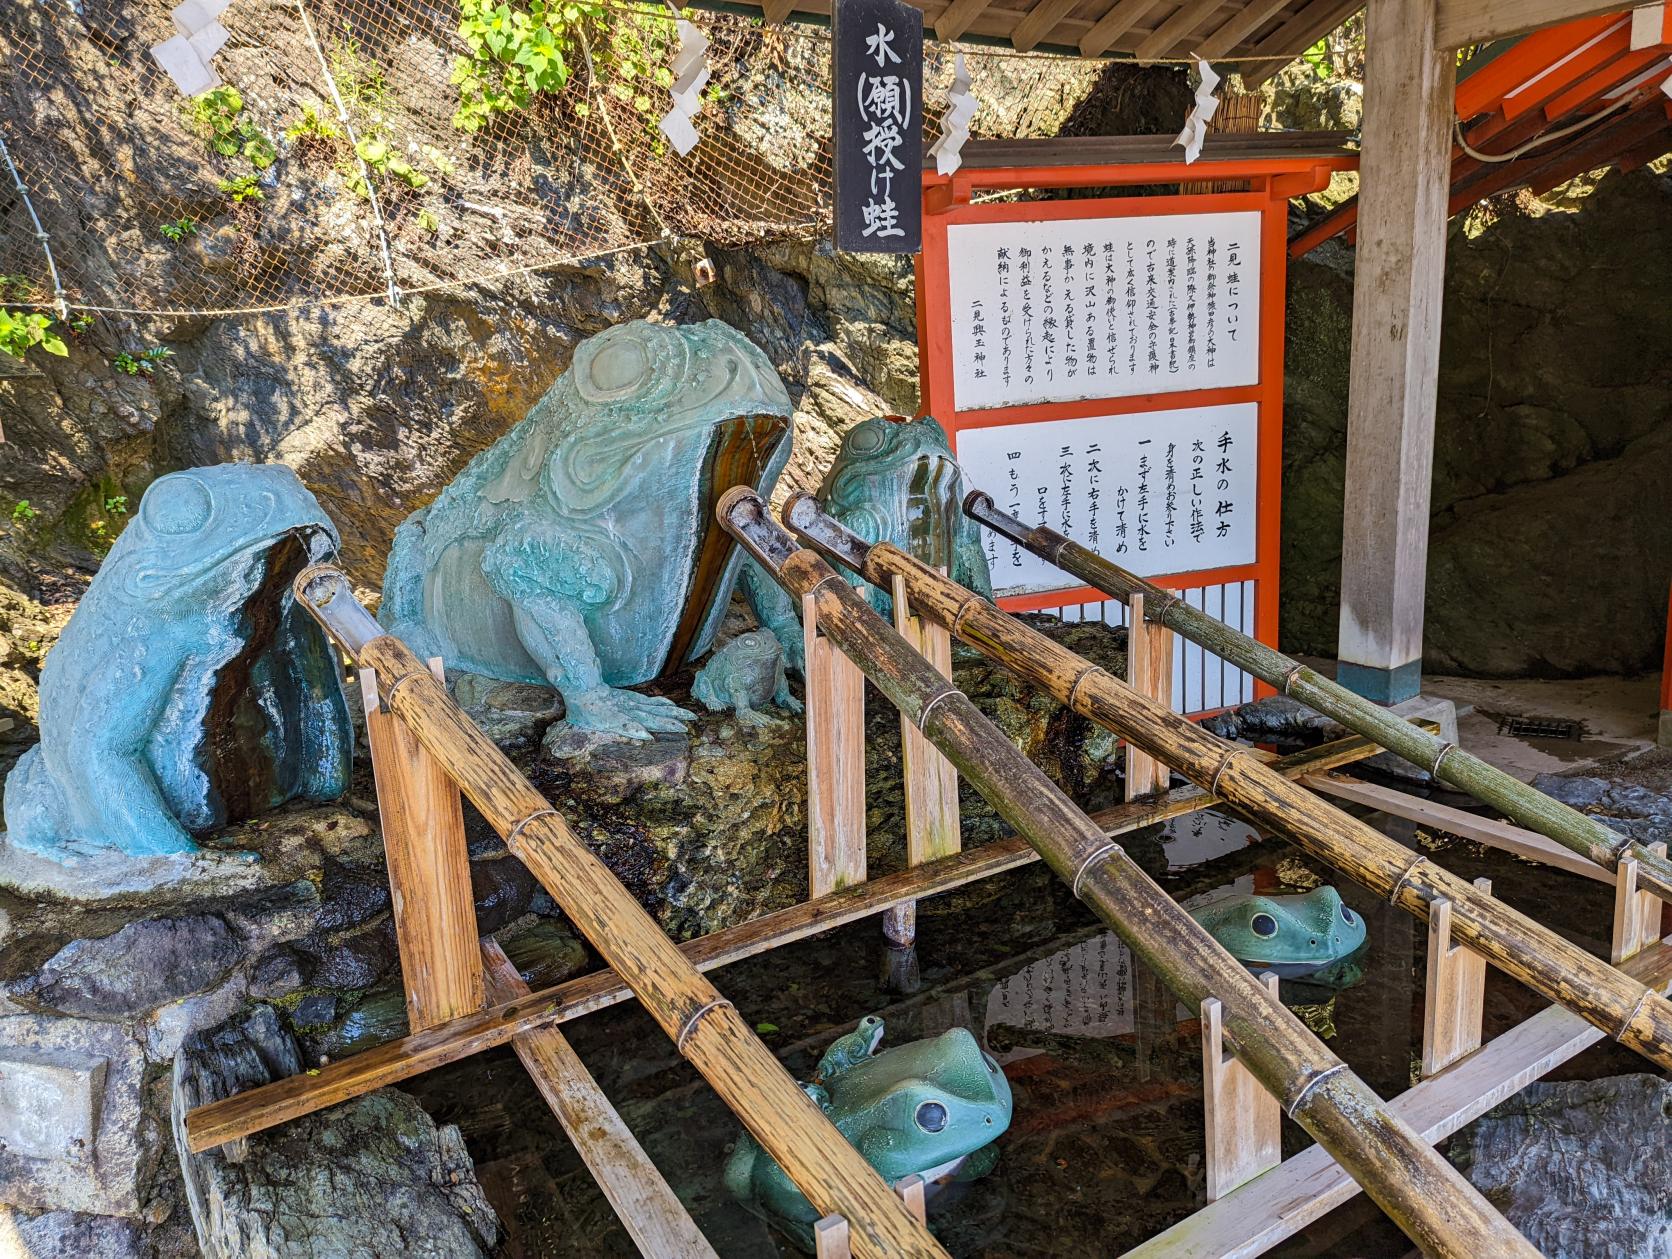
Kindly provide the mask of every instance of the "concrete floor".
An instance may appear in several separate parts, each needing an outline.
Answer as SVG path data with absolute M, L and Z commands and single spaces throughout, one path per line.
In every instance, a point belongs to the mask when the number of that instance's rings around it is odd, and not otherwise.
M 1656 746 L 1660 677 L 1658 673 L 1626 678 L 1610 676 L 1569 680 L 1490 680 L 1436 676 L 1424 678 L 1424 692 L 1453 700 L 1458 707 L 1460 744 L 1475 754 L 1525 781 L 1541 773 L 1571 772 L 1638 757 Z M 1510 717 L 1564 719 L 1580 722 L 1579 739 L 1520 738 L 1502 730 Z
M 1495 680 L 1425 675 L 1422 693 L 1452 700 L 1458 711 L 1460 745 L 1525 782 L 1542 773 L 1585 771 L 1599 765 L 1637 759 L 1655 749 L 1659 715 L 1660 673 L 1627 677 L 1610 676 L 1556 681 L 1528 679 Z M 1562 719 L 1579 723 L 1578 739 L 1533 738 L 1509 734 L 1504 728 L 1509 718 Z M 1307 657 L 1306 663 L 1333 677 L 1334 661 Z

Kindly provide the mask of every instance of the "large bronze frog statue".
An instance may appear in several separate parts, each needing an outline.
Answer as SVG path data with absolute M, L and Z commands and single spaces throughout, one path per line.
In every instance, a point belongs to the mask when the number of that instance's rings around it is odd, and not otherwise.
M 623 690 L 676 670 L 708 649 L 734 587 L 741 554 L 715 520 L 714 505 L 727 488 L 745 483 L 768 495 L 791 454 L 791 408 L 785 389 L 762 352 L 720 321 L 677 327 L 636 321 L 601 332 L 578 346 L 570 367 L 517 426 L 470 463 L 439 497 L 399 526 L 385 576 L 380 620 L 422 656 L 442 656 L 449 670 L 554 686 L 562 694 L 571 727 L 639 741 L 681 729 L 695 716 L 668 700 Z
M 847 433 L 815 496 L 823 510 L 868 542 L 888 541 L 985 596 L 992 597 L 990 572 L 977 525 L 961 511 L 966 484 L 944 430 L 932 416 L 912 420 L 882 416 L 862 421 Z M 797 607 L 751 559 L 744 567 L 743 587 L 761 619 L 783 641 L 790 664 L 800 669 L 803 652 Z M 849 573 L 879 614 L 891 615 L 892 598 Z
M 910 1174 L 922 1175 L 931 1189 L 954 1180 L 970 1180 L 989 1172 L 998 1159 L 993 1143 L 1009 1128 L 1014 1100 L 1007 1078 L 967 1028 L 960 1027 L 880 1053 L 876 1052 L 885 1028 L 881 1019 L 871 1015 L 826 1050 L 813 1079 L 802 1086 L 861 1155 L 892 1185 Z M 820 1214 L 751 1136 L 742 1133 L 723 1174 L 728 1188 L 740 1203 L 778 1227 L 810 1253 L 814 1249 L 812 1229 Z

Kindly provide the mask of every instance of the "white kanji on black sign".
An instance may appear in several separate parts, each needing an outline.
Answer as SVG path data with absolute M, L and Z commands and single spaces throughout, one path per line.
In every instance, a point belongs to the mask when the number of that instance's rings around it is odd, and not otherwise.
M 919 250 L 921 237 L 922 11 L 896 0 L 837 0 L 834 8 L 835 232 L 837 248 L 850 251 L 909 253 Z

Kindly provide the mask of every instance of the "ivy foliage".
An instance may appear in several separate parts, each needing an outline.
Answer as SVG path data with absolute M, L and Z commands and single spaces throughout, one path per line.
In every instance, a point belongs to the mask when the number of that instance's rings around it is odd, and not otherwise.
M 191 98 L 191 114 L 193 121 L 214 151 L 224 157 L 243 157 L 259 172 L 273 165 L 277 155 L 274 145 L 245 114 L 244 102 L 241 93 L 231 85 L 222 85 Z
M 569 81 L 583 23 L 602 24 L 605 6 L 594 0 L 530 0 L 526 8 L 499 0 L 462 0 L 459 33 L 471 52 L 456 59 L 450 81 L 459 88 L 460 100 L 452 122 L 464 132 L 478 132 L 499 115 L 526 109 L 539 93 L 560 93 Z
M 54 330 L 52 317 L 44 313 L 15 310 L 0 307 L 0 351 L 21 360 L 28 350 L 37 346 L 48 353 L 62 357 L 68 355 L 68 349 L 62 337 Z

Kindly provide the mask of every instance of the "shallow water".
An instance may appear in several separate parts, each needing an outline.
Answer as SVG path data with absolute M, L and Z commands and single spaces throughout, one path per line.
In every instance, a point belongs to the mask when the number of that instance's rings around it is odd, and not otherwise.
M 950 1191 L 931 1206 L 931 1224 L 950 1252 L 959 1257 L 1116 1256 L 1202 1205 L 1202 1104 L 1199 1024 L 1045 868 L 1037 865 L 919 904 L 916 957 L 889 956 L 875 918 L 735 964 L 710 975 L 798 1078 L 808 1077 L 825 1045 L 870 1012 L 886 1019 L 885 1048 L 959 1025 L 969 1027 L 1003 1066 L 1014 1092 L 1014 1117 L 990 1176 Z M 421 1078 L 413 1087 L 438 1120 L 461 1125 L 490 1198 L 511 1227 L 506 1255 L 631 1256 L 637 1253 L 512 1054 L 498 1050 Z M 789 1243 L 730 1199 L 720 1175 L 739 1125 L 636 1005 L 624 1004 L 565 1025 L 564 1031 L 721 1256 L 797 1255 Z M 1375 1090 L 1389 1097 L 1409 1087 L 1420 1050 L 1426 933 L 1420 922 L 1337 880 L 1344 899 L 1369 925 L 1362 980 L 1342 991 L 1286 980 L 1282 995 Z M 1277 890 L 1297 859 L 1318 876 L 1327 869 L 1233 818 L 1201 813 L 1175 822 L 1157 844 L 1132 849 L 1171 893 L 1186 902 L 1230 890 Z M 1596 953 L 1606 952 L 1612 889 L 1458 840 L 1438 851 L 1440 862 L 1464 877 L 1489 876 L 1498 895 Z M 1360 1196 L 1271 1254 L 1405 1257 L 1412 1245 Z M 1489 1038 L 1534 1013 L 1543 1002 L 1512 981 L 1489 971 L 1485 1031 Z M 1604 1043 L 1548 1078 L 1592 1077 L 1646 1069 L 1631 1053 Z M 1407 844 L 1419 842 L 1408 824 L 1375 814 L 1368 820 Z M 1311 1143 L 1305 1132 L 1284 1121 L 1285 1156 Z

